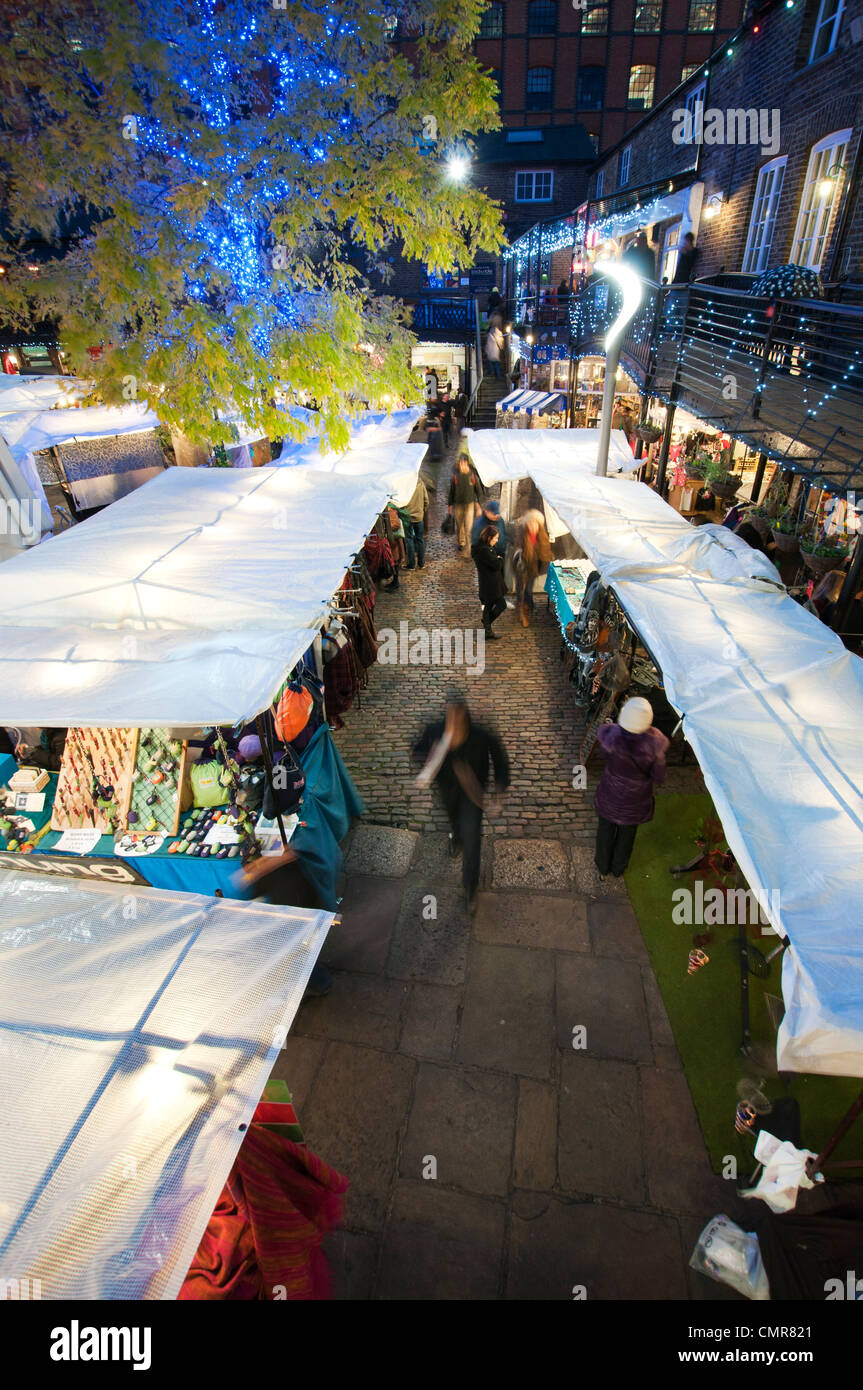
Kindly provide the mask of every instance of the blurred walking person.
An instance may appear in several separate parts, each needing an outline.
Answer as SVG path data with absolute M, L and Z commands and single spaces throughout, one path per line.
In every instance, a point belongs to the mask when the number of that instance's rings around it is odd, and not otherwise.
M 422 571 L 425 564 L 425 517 L 428 509 L 429 501 L 427 489 L 421 477 L 419 477 L 415 489 L 406 507 L 410 520 L 405 527 L 405 543 L 407 554 L 406 568 L 411 571 L 416 567 Z
M 493 323 L 490 327 L 486 337 L 485 346 L 485 353 L 491 374 L 496 377 L 501 378 L 503 374 L 501 364 L 501 357 L 504 345 L 504 336 L 497 323 Z
M 454 518 L 457 538 L 460 550 L 465 551 L 468 547 L 470 531 L 475 517 L 480 511 L 484 490 L 466 454 L 460 454 L 451 480 L 448 499 L 448 511 Z
M 509 759 L 497 733 L 473 722 L 466 702 L 460 695 L 452 694 L 447 701 L 444 720 L 427 725 L 413 749 L 414 755 L 425 759 L 425 764 L 417 779 L 417 787 L 424 789 L 434 784 L 439 787 L 450 824 L 449 852 L 451 857 L 463 854 L 462 875 L 465 906 L 470 915 L 474 915 L 479 879 L 483 810 L 490 803 L 487 794 L 490 763 L 493 770 L 496 794 L 501 797 L 510 783 Z
M 517 529 L 513 555 L 517 601 L 522 626 L 529 627 L 530 616 L 534 609 L 534 584 L 539 575 L 545 573 L 552 559 L 551 544 L 542 513 L 534 509 L 526 511 Z
M 479 598 L 482 606 L 483 629 L 487 640 L 498 640 L 498 636 L 492 629 L 492 622 L 506 610 L 503 555 L 494 548 L 498 541 L 498 533 L 495 525 L 487 524 L 482 527 L 479 537 L 472 546 L 471 553 L 477 570 Z

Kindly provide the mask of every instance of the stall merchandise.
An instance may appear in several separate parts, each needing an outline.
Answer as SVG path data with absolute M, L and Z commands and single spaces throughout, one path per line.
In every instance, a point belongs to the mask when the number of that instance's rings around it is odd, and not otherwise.
M 138 730 L 127 728 L 84 729 L 70 728 L 67 736 L 51 821 L 52 830 L 91 828 L 110 833 L 126 828 L 134 772 Z
M 162 729 L 140 729 L 138 737 L 129 811 L 127 819 L 128 828 L 177 835 L 181 812 L 188 809 L 192 794 L 189 780 L 188 743 L 172 737 Z

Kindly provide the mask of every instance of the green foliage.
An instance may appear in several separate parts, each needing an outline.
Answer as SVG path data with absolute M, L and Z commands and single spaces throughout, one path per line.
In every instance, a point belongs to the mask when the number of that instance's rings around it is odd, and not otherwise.
M 276 402 L 316 400 L 328 444 L 346 444 L 351 413 L 392 398 L 417 399 L 418 389 L 408 367 L 412 337 L 403 303 L 372 291 L 373 278 L 398 253 L 439 271 L 502 246 L 500 206 L 470 186 L 446 181 L 446 155 L 475 132 L 499 127 L 494 85 L 469 51 L 484 5 L 481 0 L 416 0 L 371 14 L 361 0 L 289 0 L 252 5 L 238 0 L 100 0 L 100 5 L 32 7 L 15 0 L 4 11 L 8 27 L 5 113 L 15 127 L 2 146 L 9 270 L 0 284 L 0 315 L 21 328 L 44 316 L 55 318 L 72 370 L 93 381 L 91 400 L 117 405 L 136 398 L 198 443 L 229 442 L 231 416 L 276 438 L 297 434 Z M 202 228 L 229 227 L 234 209 L 251 221 L 265 286 L 249 290 L 238 268 L 220 262 Z M 325 90 L 298 63 L 285 100 L 274 101 L 275 53 L 294 61 L 297 53 L 311 53 L 336 76 Z M 418 31 L 410 54 L 387 43 L 384 10 Z M 57 254 L 35 273 L 27 270 L 35 237 L 50 243 Z M 282 326 L 271 305 L 286 288 L 294 302 L 290 326 Z M 195 84 L 230 113 L 220 125 L 195 94 Z M 162 149 L 134 134 L 155 121 L 162 128 Z M 191 282 L 204 286 L 199 299 L 187 294 Z

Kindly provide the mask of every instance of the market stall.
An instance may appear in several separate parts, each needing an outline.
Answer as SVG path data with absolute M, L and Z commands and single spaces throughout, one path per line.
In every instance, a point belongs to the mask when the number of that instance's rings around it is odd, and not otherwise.
M 562 518 L 636 628 L 661 671 L 668 700 L 683 719 L 683 731 L 698 760 L 731 849 L 749 887 L 764 905 L 770 926 L 790 943 L 782 962 L 783 1017 L 776 1042 L 779 1069 L 858 1077 L 863 1069 L 863 957 L 856 911 L 863 840 L 863 752 L 856 732 L 863 718 L 863 663 L 845 650 L 838 638 L 788 596 L 771 563 L 722 526 L 694 529 L 648 487 L 616 477 L 597 477 L 588 467 L 565 466 L 552 448 L 545 459 L 537 452 L 526 469 L 525 438 L 484 430 L 471 435 L 471 455 L 485 481 L 503 480 L 528 471 L 537 487 Z M 542 444 L 557 445 L 559 435 L 543 437 Z
M 4 1059 L 4 1121 L 15 1142 L 4 1144 L 0 1164 L 0 1263 L 7 1278 L 6 1296 L 47 1300 L 170 1299 L 177 1297 L 231 1167 L 241 1157 L 265 1084 L 299 1006 L 310 974 L 333 919 L 332 914 L 260 903 L 234 903 L 192 892 L 169 892 L 64 879 L 46 879 L 0 868 L 0 898 L 4 927 L 0 950 L 0 1042 Z M 269 1167 L 286 1197 L 291 1190 L 276 1162 L 293 1159 L 308 1191 L 321 1170 L 290 1146 L 273 1144 Z M 295 1273 L 303 1248 L 283 1242 L 276 1267 Z
M 49 544 L 8 563 L 26 601 L 8 615 L 2 642 L 1 724 L 69 729 L 59 775 L 30 790 L 20 810 L 24 823 L 5 827 L 8 857 L 28 850 L 28 866 L 48 874 L 83 872 L 92 876 L 231 893 L 238 860 L 257 838 L 292 836 L 324 901 L 334 901 L 340 841 L 361 806 L 324 723 L 291 761 L 295 782 L 306 778 L 301 814 L 286 796 L 281 828 L 251 787 L 238 796 L 243 759 L 234 756 L 244 730 L 263 735 L 256 756 L 267 761 L 267 732 L 259 729 L 257 717 L 270 710 L 281 746 L 307 731 L 322 674 L 310 652 L 321 629 L 336 621 L 343 636 L 333 644 L 340 652 L 361 620 L 362 582 L 346 580 L 363 541 L 391 497 L 402 499 L 413 490 L 422 447 L 394 445 L 376 451 L 377 475 L 328 474 L 312 467 L 231 472 L 175 469 Z M 195 785 L 202 761 L 214 786 Z M 220 728 L 235 731 L 234 741 L 211 737 Z

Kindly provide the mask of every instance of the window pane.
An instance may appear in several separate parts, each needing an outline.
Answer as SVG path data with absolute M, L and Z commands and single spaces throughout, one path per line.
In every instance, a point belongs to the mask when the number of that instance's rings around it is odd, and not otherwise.
M 630 70 L 628 97 L 628 105 L 630 109 L 649 109 L 653 103 L 655 68 L 651 65 L 633 65 Z
M 847 141 L 831 145 L 811 155 L 798 221 L 792 261 L 819 270 L 823 259 L 833 214 L 842 186 L 842 167 L 847 147 Z
M 821 0 L 820 7 L 814 33 L 810 62 L 813 62 L 833 50 L 838 36 L 839 22 L 843 5 L 841 0 Z
M 499 3 L 493 3 L 484 13 L 482 17 L 478 37 L 483 38 L 500 38 L 503 33 L 503 5 Z
M 606 34 L 608 30 L 609 9 L 607 5 L 591 4 L 583 11 L 582 22 L 582 33 Z
M 636 6 L 634 31 L 638 33 L 655 32 L 660 29 L 661 14 L 661 3 L 643 3 Z
M 708 32 L 714 30 L 716 23 L 716 5 L 715 0 L 691 0 L 689 14 L 689 30 L 697 32 Z
M 604 69 L 597 66 L 590 66 L 582 68 L 579 72 L 577 94 L 577 109 L 582 110 L 601 110 L 603 104 L 604 82 Z
M 621 152 L 619 172 L 619 184 L 622 186 L 628 182 L 629 177 L 631 153 L 631 147 L 627 147 Z
M 555 0 L 531 0 L 528 13 L 528 34 L 533 35 L 552 34 L 556 32 L 556 5 Z
M 681 75 L 681 83 L 685 82 L 696 72 L 697 72 L 700 65 L 690 65 L 682 68 Z
M 527 75 L 526 104 L 528 110 L 537 110 L 550 109 L 551 105 L 552 81 L 552 69 L 546 67 L 530 68 Z
M 785 159 L 765 165 L 759 172 L 752 211 L 746 249 L 742 268 L 744 272 L 756 274 L 767 268 L 785 171 Z

